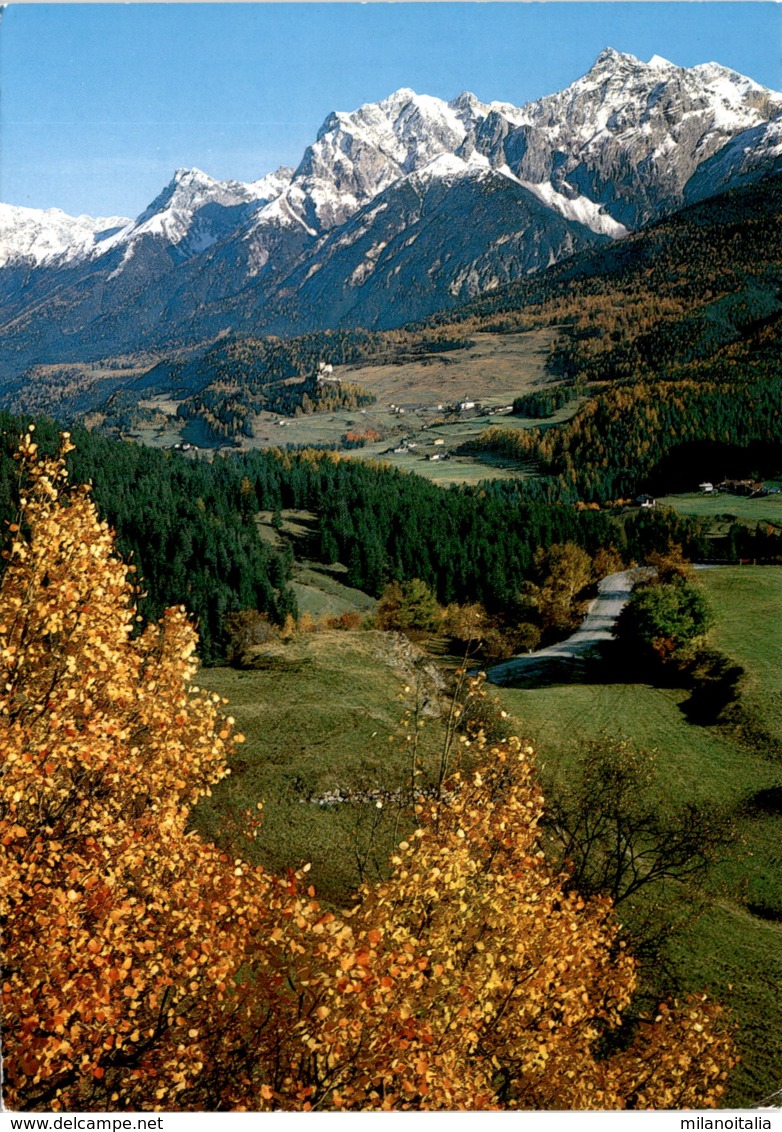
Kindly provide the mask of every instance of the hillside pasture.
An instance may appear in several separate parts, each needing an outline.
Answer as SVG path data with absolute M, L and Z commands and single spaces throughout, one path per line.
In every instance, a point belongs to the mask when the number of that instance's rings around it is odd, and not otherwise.
M 420 404 L 454 403 L 468 398 L 496 404 L 511 403 L 513 398 L 529 391 L 546 379 L 545 367 L 553 346 L 558 339 L 558 332 L 554 327 L 518 333 L 477 333 L 469 337 L 473 345 L 458 349 L 431 353 L 403 362 L 377 366 L 361 364 L 335 367 L 335 375 L 361 385 L 376 396 L 379 403 Z
M 725 533 L 732 522 L 739 521 L 750 523 L 767 522 L 782 527 L 782 493 L 755 497 L 743 496 L 719 492 L 703 493 L 699 491 L 665 496 L 658 498 L 658 504 L 671 507 L 681 514 L 713 521 L 715 533 Z
M 310 559 L 319 534 L 319 520 L 315 514 L 306 510 L 284 509 L 280 515 L 280 532 L 272 524 L 273 512 L 260 511 L 256 519 L 261 540 L 278 550 L 287 539 L 294 546 L 296 555 L 292 570 L 292 588 L 296 597 L 299 614 L 309 613 L 313 618 L 334 617 L 347 613 L 365 616 L 375 609 L 377 601 L 363 591 L 344 584 L 348 569 L 341 563 L 324 564 Z
M 346 585 L 340 580 L 340 576 L 347 573 L 347 569 L 339 564 L 326 567 L 314 564 L 309 565 L 297 564 L 294 566 L 292 588 L 296 596 L 299 614 L 309 613 L 315 618 L 339 616 L 343 614 L 357 614 L 361 616 L 369 614 L 376 608 L 376 601 L 362 591 Z
M 691 920 L 676 939 L 672 954 L 682 986 L 691 990 L 707 989 L 732 1010 L 739 1025 L 738 1040 L 743 1059 L 734 1078 L 729 1103 L 741 1106 L 757 1103 L 778 1086 L 778 1072 L 782 1059 L 782 872 L 782 763 L 768 744 L 743 742 L 730 727 L 702 727 L 688 722 L 683 709 L 689 696 L 685 690 L 630 683 L 603 683 L 599 666 L 570 684 L 500 689 L 500 702 L 538 749 L 544 784 L 571 771 L 585 743 L 620 738 L 651 755 L 659 806 L 666 808 L 690 801 L 729 807 L 736 826 L 735 847 L 710 876 L 700 909 L 693 903 Z M 742 707 L 767 735 L 782 738 L 782 665 L 782 567 L 734 567 L 703 571 L 700 575 L 718 619 L 709 641 L 745 667 Z
M 311 879 L 322 898 L 340 906 L 349 900 L 359 881 L 358 861 L 364 859 L 370 874 L 383 867 L 394 845 L 409 831 L 410 815 L 400 814 L 390 802 L 380 810 L 374 802 L 329 804 L 317 801 L 335 790 L 395 792 L 409 784 L 410 753 L 399 728 L 406 707 L 418 696 L 430 719 L 422 734 L 422 759 L 431 770 L 439 755 L 438 686 L 416 662 L 416 651 L 393 635 L 376 632 L 322 631 L 266 647 L 256 656 L 256 669 L 208 668 L 198 673 L 201 686 L 226 698 L 246 742 L 239 749 L 230 773 L 197 808 L 194 825 L 207 837 L 225 845 L 233 820 L 263 802 L 263 821 L 256 841 L 242 844 L 241 851 L 270 869 L 281 872 L 311 863 Z
M 766 566 L 746 566 L 704 570 L 700 576 L 718 618 L 712 636 L 714 645 L 742 665 L 746 673 L 742 688 L 743 708 L 757 723 L 760 728 L 782 744 L 782 567 Z

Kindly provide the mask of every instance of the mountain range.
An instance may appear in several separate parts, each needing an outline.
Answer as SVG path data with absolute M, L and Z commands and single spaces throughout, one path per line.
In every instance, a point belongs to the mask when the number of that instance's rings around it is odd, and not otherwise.
M 196 169 L 181 170 L 136 220 L 119 217 L 93 219 L 0 204 L 0 361 L 5 379 L 18 377 L 29 365 L 100 357 L 212 339 L 226 333 L 293 335 L 326 327 L 388 328 L 444 310 L 542 270 L 582 250 L 609 244 L 683 207 L 782 169 L 782 95 L 714 62 L 686 69 L 655 56 L 646 63 L 608 48 L 602 52 L 589 72 L 566 89 L 519 108 L 503 102 L 484 103 L 468 92 L 448 102 L 405 89 L 353 111 L 330 113 L 295 170 L 282 168 L 254 182 L 219 181 Z

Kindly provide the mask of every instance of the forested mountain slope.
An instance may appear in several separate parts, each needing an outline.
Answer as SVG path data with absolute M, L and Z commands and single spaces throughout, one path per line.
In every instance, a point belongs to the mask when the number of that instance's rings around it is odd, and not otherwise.
M 686 69 L 655 56 L 647 62 L 609 48 L 569 87 L 521 107 L 481 101 L 467 91 L 448 102 L 403 88 L 372 104 L 329 114 L 295 170 L 281 169 L 252 182 L 219 181 L 196 169 L 182 169 L 137 218 L 96 220 L 0 205 L 0 361 L 11 379 L 31 365 L 74 362 L 195 342 L 227 334 L 296 334 L 331 327 L 390 328 L 459 304 L 591 247 L 617 241 L 693 201 L 760 178 L 780 167 L 782 95 L 714 62 Z
M 90 367 L 35 368 L 8 385 L 2 402 L 10 408 L 78 416 L 102 406 L 115 394 L 125 406 L 155 392 L 189 397 L 216 383 L 227 383 L 228 395 L 256 392 L 290 378 L 313 374 L 320 359 L 338 366 L 359 362 L 379 364 L 460 347 L 476 330 L 500 333 L 542 327 L 556 327 L 561 339 L 548 364 L 551 377 L 584 382 L 687 375 L 698 380 L 705 362 L 717 364 L 723 378 L 739 376 L 743 359 L 752 357 L 755 375 L 763 357 L 774 355 L 782 308 L 782 175 L 778 174 L 689 207 L 617 243 L 579 255 L 465 305 L 393 331 L 325 330 L 294 338 L 231 336 L 181 352 L 162 354 L 156 367 L 140 362 L 123 377 L 120 360 L 107 363 L 103 378 L 97 379 Z
M 543 273 L 420 324 L 466 335 L 478 329 L 508 330 L 543 325 L 560 325 L 568 331 L 553 367 L 563 375 L 593 380 L 659 375 L 707 357 L 731 355 L 730 346 L 761 347 L 776 335 L 782 302 L 782 177 L 777 174 L 749 187 L 735 190 L 688 208 L 610 247 L 575 256 Z

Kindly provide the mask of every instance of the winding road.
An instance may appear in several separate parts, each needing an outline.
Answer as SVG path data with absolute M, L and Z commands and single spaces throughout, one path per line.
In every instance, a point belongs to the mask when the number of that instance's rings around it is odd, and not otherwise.
M 487 672 L 487 681 L 503 686 L 522 676 L 531 676 L 551 665 L 588 656 L 602 642 L 611 640 L 616 622 L 634 587 L 638 582 L 650 576 L 654 571 L 647 567 L 637 567 L 606 576 L 599 583 L 597 596 L 592 600 L 582 623 L 578 630 L 565 640 L 536 652 L 519 655 L 492 667 Z

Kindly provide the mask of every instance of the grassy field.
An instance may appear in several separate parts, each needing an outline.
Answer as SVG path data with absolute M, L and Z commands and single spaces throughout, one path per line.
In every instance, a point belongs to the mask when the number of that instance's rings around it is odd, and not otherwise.
M 536 426 L 541 422 L 514 417 L 508 414 L 483 415 L 462 419 L 452 416 L 437 423 L 429 423 L 420 415 L 412 412 L 404 418 L 404 427 L 400 428 L 398 422 L 393 426 L 400 437 L 405 437 L 416 446 L 403 454 L 389 451 L 392 442 L 387 439 L 347 453 L 350 457 L 358 459 L 377 459 L 397 469 L 414 473 L 442 485 L 454 483 L 477 484 L 483 480 L 502 478 L 518 478 L 530 474 L 529 469 L 511 458 L 481 453 L 466 455 L 454 455 L 455 450 L 461 445 L 475 440 L 491 424 L 501 422 L 504 428 L 528 428 Z M 444 450 L 451 454 L 449 459 L 444 461 L 431 461 L 426 457 Z M 434 445 L 435 438 L 443 441 L 443 445 Z
M 299 614 L 309 613 L 315 618 L 338 616 L 345 613 L 369 614 L 375 609 L 377 602 L 364 592 L 346 585 L 344 579 L 348 572 L 346 567 L 339 563 L 327 565 L 308 559 L 318 538 L 319 520 L 315 514 L 307 511 L 287 509 L 281 512 L 281 533 L 293 542 L 296 549 L 296 559 L 294 563 L 292 587 L 296 596 Z M 260 511 L 257 517 L 260 538 L 269 545 L 279 548 L 284 541 L 272 524 L 272 511 Z
M 252 857 L 277 872 L 311 862 L 313 883 L 324 899 L 340 907 L 350 901 L 362 867 L 373 876 L 409 821 L 389 804 L 379 811 L 373 802 L 329 804 L 323 796 L 337 789 L 394 791 L 409 778 L 409 753 L 399 729 L 407 695 L 401 690 L 422 681 L 421 696 L 438 699 L 429 677 L 418 675 L 412 652 L 384 633 L 331 631 L 268 646 L 256 670 L 207 669 L 200 676 L 202 684 L 228 698 L 231 711 L 248 740 L 240 749 L 230 775 L 197 809 L 196 824 L 210 839 L 225 839 L 232 815 L 264 801 L 264 821 Z M 544 781 L 574 765 L 581 741 L 618 736 L 651 753 L 660 805 L 671 806 L 691 799 L 732 810 L 737 830 L 735 849 L 713 873 L 703 892 L 699 915 L 692 915 L 673 945 L 672 956 L 684 988 L 707 991 L 727 1006 L 738 1021 L 742 1062 L 734 1077 L 728 1103 L 740 1107 L 756 1103 L 778 1086 L 782 1052 L 782 888 L 780 789 L 782 769 L 766 750 L 740 745 L 728 730 L 691 725 L 682 710 L 687 692 L 626 683 L 602 683 L 596 671 L 574 684 L 499 690 L 502 705 L 518 723 L 517 731 L 537 744 Z M 765 727 L 782 725 L 777 707 L 781 682 L 777 625 L 782 623 L 782 568 L 742 568 L 705 571 L 702 576 L 718 615 L 713 642 L 745 665 L 751 707 L 766 705 Z M 439 754 L 438 725 L 433 718 L 424 730 L 423 760 L 432 769 Z M 283 520 L 306 538 L 308 516 L 290 513 Z
M 529 474 L 529 470 L 513 460 L 488 454 L 454 457 L 446 461 L 428 461 L 425 456 L 442 450 L 432 443 L 441 436 L 448 451 L 476 438 L 488 425 L 500 423 L 506 428 L 531 428 L 567 420 L 575 411 L 576 401 L 545 421 L 490 414 L 464 418 L 435 409 L 471 398 L 492 409 L 509 406 L 516 397 L 529 392 L 547 379 L 545 365 L 557 332 L 549 329 L 504 335 L 477 334 L 471 347 L 427 355 L 410 362 L 377 366 L 337 366 L 334 372 L 345 380 L 358 383 L 376 396 L 376 403 L 367 408 L 282 418 L 277 413 L 263 412 L 253 417 L 253 438 L 243 438 L 238 446 L 242 450 L 290 445 L 339 447 L 346 432 L 374 429 L 383 439 L 345 453 L 355 459 L 377 459 L 402 470 L 412 471 L 442 485 L 456 483 L 475 484 L 487 479 L 515 478 Z M 151 446 L 169 446 L 182 439 L 206 448 L 216 447 L 199 420 L 184 423 L 175 416 L 177 403 L 162 395 L 143 401 L 143 407 L 156 411 L 156 421 L 139 425 L 130 435 Z M 393 452 L 405 438 L 416 447 L 405 453 Z
M 299 614 L 310 613 L 314 618 L 339 616 L 346 613 L 363 615 L 371 613 L 376 607 L 377 602 L 362 591 L 346 585 L 340 579 L 340 575 L 347 572 L 347 568 L 338 564 L 331 566 L 306 566 L 298 563 L 294 569 L 294 579 L 292 587 L 296 596 Z
M 313 882 L 322 898 L 342 906 L 358 885 L 357 854 L 371 867 L 370 841 L 376 824 L 374 857 L 383 865 L 395 843 L 395 815 L 393 805 L 380 810 L 373 804 L 320 805 L 316 800 L 336 789 L 394 791 L 409 781 L 409 751 L 398 732 L 405 707 L 420 685 L 420 698 L 436 702 L 437 691 L 430 678 L 415 667 L 410 650 L 402 649 L 394 637 L 383 633 L 326 631 L 269 647 L 258 670 L 205 669 L 198 675 L 201 685 L 229 699 L 231 712 L 245 737 L 230 774 L 197 809 L 196 826 L 211 840 L 221 841 L 231 816 L 264 802 L 264 818 L 258 840 L 252 847 L 252 858 L 277 872 L 311 862 Z M 437 721 L 422 729 L 425 760 L 430 767 L 437 756 Z
M 581 742 L 619 736 L 652 755 L 661 805 L 691 800 L 730 807 L 737 827 L 736 848 L 708 881 L 706 911 L 692 922 L 677 941 L 673 954 L 682 983 L 692 990 L 707 989 L 732 1010 L 740 1025 L 739 1042 L 744 1058 L 734 1080 L 731 1102 L 741 1106 L 757 1102 L 778 1085 L 782 1057 L 782 867 L 782 827 L 778 791 L 782 781 L 782 766 L 762 746 L 755 749 L 738 743 L 729 731 L 690 724 L 681 710 L 687 692 L 644 685 L 599 683 L 599 672 L 593 672 L 593 682 L 500 690 L 500 700 L 518 723 L 520 731 L 536 743 L 545 779 L 574 765 Z M 780 637 L 782 618 L 782 570 L 774 567 L 736 567 L 703 572 L 702 577 L 718 617 L 712 643 L 745 665 L 747 709 L 757 713 L 765 728 L 782 736 Z
M 565 767 L 573 764 L 583 741 L 598 741 L 608 736 L 625 740 L 653 755 L 662 793 L 722 804 L 744 791 L 748 794 L 773 783 L 775 767 L 760 758 L 749 763 L 745 752 L 717 731 L 688 724 L 679 706 L 688 698 L 685 691 L 653 688 L 647 685 L 586 683 L 529 688 L 504 688 L 498 693 L 504 707 L 512 714 L 524 736 L 534 741 L 543 764 L 549 761 Z
M 666 496 L 658 499 L 658 504 L 670 506 L 680 513 L 694 517 L 714 520 L 716 529 L 720 532 L 725 531 L 736 520 L 748 522 L 769 522 L 782 526 L 782 494 L 769 495 L 756 498 L 720 493 L 686 493 Z
M 544 379 L 546 363 L 558 332 L 549 328 L 519 333 L 496 334 L 478 333 L 471 336 L 474 345 L 464 349 L 433 353 L 407 363 L 378 366 L 360 364 L 336 367 L 335 373 L 344 379 L 360 384 L 377 397 L 379 403 L 406 405 L 461 401 L 467 398 L 497 404 L 510 402 Z
M 745 566 L 702 571 L 700 576 L 717 616 L 717 623 L 712 634 L 713 644 L 745 667 L 746 676 L 742 689 L 745 704 L 763 728 L 782 743 L 782 568 Z

